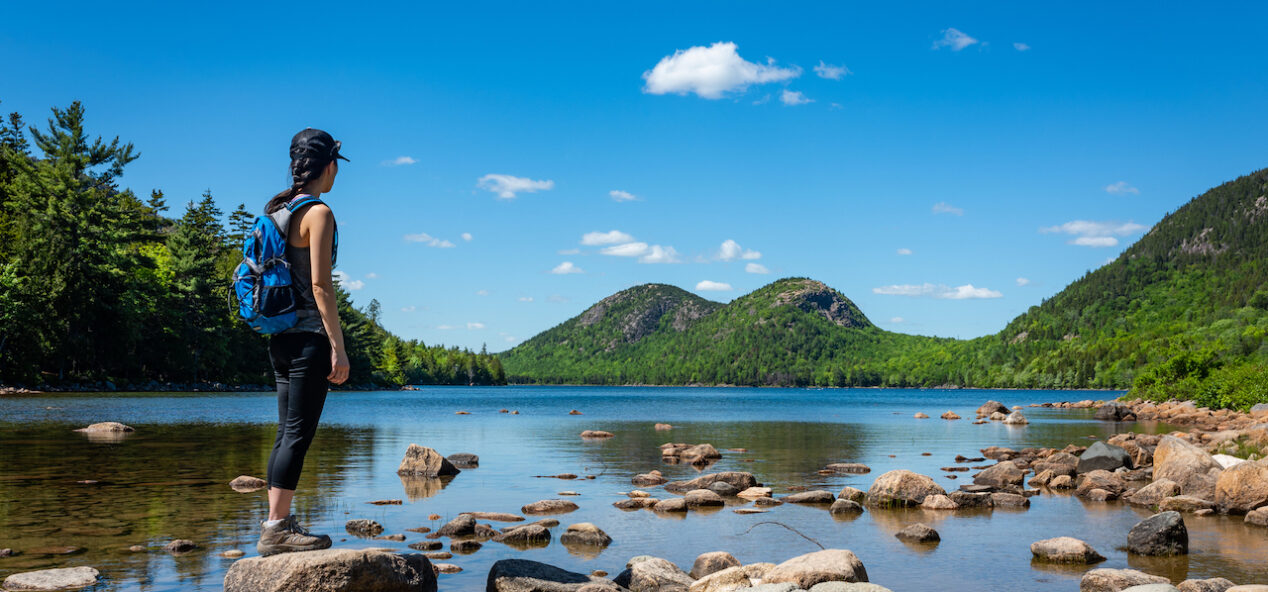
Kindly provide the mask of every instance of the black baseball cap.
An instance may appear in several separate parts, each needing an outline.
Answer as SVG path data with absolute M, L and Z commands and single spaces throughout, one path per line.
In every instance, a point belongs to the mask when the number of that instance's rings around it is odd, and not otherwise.
M 290 156 L 292 160 L 305 157 L 317 158 L 332 161 L 336 159 L 350 160 L 338 153 L 342 143 L 337 141 L 327 132 L 313 128 L 306 128 L 295 135 L 292 140 L 290 148 Z

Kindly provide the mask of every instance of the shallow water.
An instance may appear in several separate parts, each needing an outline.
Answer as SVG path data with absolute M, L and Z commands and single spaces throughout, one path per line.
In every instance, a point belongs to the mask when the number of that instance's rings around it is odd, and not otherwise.
M 938 420 L 946 409 L 972 419 L 974 408 L 990 398 L 1012 405 L 1115 396 L 1110 393 L 1036 391 L 538 387 L 433 387 L 417 391 L 332 393 L 301 482 L 295 511 L 313 531 L 331 533 L 337 546 L 401 548 L 424 537 L 405 528 L 440 525 L 464 511 L 518 511 L 522 505 L 572 490 L 581 509 L 563 516 L 547 548 L 519 551 L 489 541 L 477 553 L 448 560 L 466 571 L 441 577 L 441 590 L 482 590 L 488 569 L 499 558 L 521 557 L 585 573 L 599 568 L 615 575 L 632 556 L 652 553 L 688 569 L 698 553 L 726 549 L 745 563 L 782 560 L 819 549 L 815 543 L 855 551 L 872 581 L 897 590 L 1076 590 L 1084 568 L 1054 568 L 1031 563 L 1030 542 L 1063 534 L 1084 539 L 1109 559 L 1095 567 L 1133 567 L 1174 579 L 1224 576 L 1238 583 L 1268 582 L 1268 529 L 1245 526 L 1239 518 L 1186 516 L 1192 544 L 1189 557 L 1148 562 L 1121 551 L 1128 529 L 1150 512 L 1118 503 L 1085 503 L 1071 496 L 1046 494 L 1033 498 L 1029 510 L 977 512 L 869 511 L 853 519 L 834 519 L 824 508 L 783 505 L 761 515 L 736 515 L 731 508 L 667 518 L 646 510 L 626 512 L 610 506 L 632 488 L 631 476 L 658 467 L 672 480 L 697 475 L 689 465 L 662 465 L 658 445 L 664 442 L 711 442 L 725 457 L 706 471 L 748 470 L 779 495 L 798 485 L 835 491 L 846 484 L 865 490 L 885 470 L 906 468 L 932 476 L 949 489 L 972 480 L 969 472 L 952 481 L 938 467 L 953 465 L 954 455 L 976 456 L 983 446 L 1064 446 L 1125 431 L 1167 431 L 1168 427 L 1149 423 L 1116 424 L 1091 420 L 1091 411 L 1027 408 L 1028 427 Z M 261 476 L 272 442 L 276 409 L 272 393 L 80 394 L 0 397 L 0 545 L 24 552 L 0 561 L 0 576 L 35 569 L 91 564 L 104 574 L 100 590 L 218 590 L 231 561 L 217 555 L 235 547 L 252 556 L 259 523 L 266 515 L 264 492 L 237 494 L 226 483 L 240 474 Z M 402 481 L 395 472 L 405 448 L 413 441 L 445 453 L 474 452 L 482 461 L 447 483 Z M 581 521 L 595 523 L 615 539 L 605 551 L 574 553 L 557 541 L 565 526 Z M 359 539 L 345 534 L 343 522 L 367 517 L 408 538 L 405 543 Z M 122 421 L 138 430 L 118 441 L 95 441 L 70 430 L 97 421 Z M 938 529 L 943 540 L 937 547 L 908 547 L 892 535 L 916 520 Z M 817 471 L 829 462 L 864 462 L 873 469 L 866 475 L 819 475 Z M 193 539 L 201 548 L 176 558 L 160 550 L 172 538 Z M 616 433 L 611 441 L 582 441 L 577 435 L 586 428 Z M 592 481 L 533 477 L 561 473 L 597 476 Z M 365 502 L 387 498 L 405 499 L 402 506 L 373 506 Z M 84 550 L 70 556 L 46 553 L 68 544 Z M 655 422 L 672 423 L 673 432 L 654 432 Z M 148 553 L 128 552 L 135 543 L 150 546 Z M 918 410 L 934 419 L 913 420 Z M 663 499 L 661 488 L 643 488 Z

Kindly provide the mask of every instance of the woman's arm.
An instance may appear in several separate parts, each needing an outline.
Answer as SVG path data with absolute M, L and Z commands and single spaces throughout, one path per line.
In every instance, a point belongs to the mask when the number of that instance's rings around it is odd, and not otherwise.
M 339 319 L 331 267 L 332 245 L 334 238 L 334 217 L 330 209 L 323 204 L 314 204 L 305 214 L 301 225 L 307 227 L 308 233 L 311 259 L 312 292 L 326 332 L 331 344 L 331 372 L 328 377 L 329 381 L 335 384 L 341 384 L 347 380 L 350 370 Z

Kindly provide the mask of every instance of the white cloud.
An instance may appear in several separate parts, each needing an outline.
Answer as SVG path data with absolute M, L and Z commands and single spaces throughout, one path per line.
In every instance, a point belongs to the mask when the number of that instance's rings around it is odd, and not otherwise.
M 830 104 L 830 108 L 834 110 L 838 110 L 843 109 L 843 105 L 841 103 L 833 102 L 831 103 Z
M 1024 52 L 1029 50 L 1032 48 L 1028 44 L 1020 42 L 1016 42 L 1012 44 L 1016 50 L 1020 52 Z
M 732 290 L 732 286 L 728 283 L 709 281 L 711 280 L 704 280 L 699 282 L 696 286 L 696 291 L 728 291 Z
M 532 302 L 534 301 L 533 297 L 529 296 L 522 296 L 517 299 L 518 302 Z
M 721 245 L 715 258 L 725 261 L 731 261 L 736 259 L 753 260 L 760 259 L 762 254 L 758 251 L 747 249 L 743 249 L 734 239 L 727 239 Z
M 436 329 L 441 330 L 451 330 L 456 328 L 450 325 L 443 324 L 437 326 Z
M 704 99 L 720 99 L 728 92 L 745 90 L 750 85 L 782 81 L 798 77 L 801 73 L 800 68 L 784 68 L 775 66 L 773 58 L 765 65 L 746 61 L 738 55 L 736 43 L 731 42 L 718 42 L 708 47 L 698 46 L 676 51 L 673 55 L 662 58 L 652 70 L 644 72 L 643 77 L 646 82 L 643 91 L 649 94 L 684 94 L 693 93 Z
M 1118 181 L 1118 182 L 1105 186 L 1105 192 L 1116 195 L 1121 195 L 1132 194 L 1137 195 L 1140 193 L 1139 189 L 1129 184 L 1125 181 Z
M 916 297 L 928 296 L 940 299 L 974 299 L 997 298 L 1002 297 L 1002 293 L 985 288 L 977 288 L 970 284 L 953 287 L 942 284 L 925 283 L 918 285 L 910 284 L 882 286 L 872 290 L 874 294 L 889 295 L 896 295 Z
M 576 266 L 571 261 L 565 261 L 550 270 L 550 273 L 555 274 L 580 274 L 585 272 L 582 269 Z
M 557 294 L 553 294 L 548 297 L 548 301 L 556 303 L 565 303 L 570 301 L 567 298 L 561 295 Z
M 419 233 L 415 234 L 408 234 L 403 237 L 405 241 L 423 243 L 429 247 L 444 248 L 451 248 L 455 246 L 452 242 L 434 237 L 426 233 Z
M 610 197 L 615 201 L 619 202 L 640 200 L 639 198 L 633 194 L 626 191 L 618 190 L 611 190 L 609 193 Z
M 914 254 L 912 250 L 908 248 L 900 248 L 898 249 L 897 250 L 897 254 L 905 256 Z
M 649 250 L 649 245 L 644 242 L 632 242 L 628 243 L 604 247 L 600 252 L 604 255 L 626 257 L 637 257 L 646 254 Z
M 945 202 L 938 202 L 932 206 L 933 213 L 938 214 L 946 213 L 960 216 L 964 215 L 964 210 L 961 208 L 953 206 Z
M 460 235 L 463 240 L 468 242 L 472 240 L 473 240 L 473 236 L 470 232 L 465 232 Z
M 513 343 L 517 341 L 519 339 L 513 336 L 504 336 L 504 341 L 508 343 Z
M 580 249 L 574 248 L 570 249 L 564 249 L 557 251 L 557 254 L 564 255 L 571 255 L 580 254 Z
M 798 91 L 783 89 L 780 101 L 786 105 L 793 106 L 806 104 L 814 102 L 812 99 L 808 99 L 804 94 Z
M 895 324 L 899 324 L 904 322 L 904 318 L 899 316 L 898 316 L 890 318 L 890 322 Z
M 485 289 L 481 289 L 476 291 L 475 294 L 481 296 L 486 296 L 490 293 Z
M 412 305 L 411 306 L 403 307 L 400 310 L 405 313 L 411 313 L 416 311 L 416 306 Z
M 939 49 L 943 47 L 948 47 L 955 51 L 959 51 L 971 45 L 979 43 L 978 40 L 954 28 L 949 28 L 942 31 L 943 37 L 933 43 L 932 49 Z
M 484 329 L 485 325 L 480 322 L 467 322 L 466 326 L 468 330 L 477 330 Z
M 650 264 L 663 263 L 677 263 L 681 262 L 678 252 L 671 246 L 651 245 L 647 252 L 639 258 L 639 263 L 646 263 Z
M 399 156 L 397 158 L 381 162 L 382 166 L 397 166 L 412 165 L 417 163 L 417 160 L 409 156 Z
M 497 194 L 500 199 L 514 199 L 517 193 L 533 193 L 552 189 L 554 185 L 554 180 L 539 180 L 502 174 L 488 174 L 478 179 L 477 187 Z
M 1040 228 L 1040 233 L 1055 233 L 1072 235 L 1077 238 L 1069 240 L 1068 244 L 1098 248 L 1115 246 L 1119 244 L 1118 236 L 1128 236 L 1146 229 L 1145 226 L 1131 222 L 1121 223 L 1117 222 L 1076 220 L 1056 226 Z
M 352 280 L 345 271 L 336 270 L 332 272 L 332 276 L 345 290 L 354 291 L 363 289 L 365 285 L 364 281 L 360 280 Z
M 839 80 L 852 73 L 846 66 L 842 65 L 839 66 L 835 65 L 827 64 L 821 59 L 819 63 L 813 69 L 819 77 L 834 80 Z
M 366 279 L 376 279 L 379 277 L 377 273 L 371 272 L 365 275 Z
M 596 231 L 587 233 L 582 236 L 581 245 L 591 246 L 610 245 L 615 244 L 632 242 L 634 237 L 618 230 L 612 230 L 607 232 L 600 232 Z
M 769 270 L 764 266 L 760 264 L 751 262 L 745 265 L 745 270 L 747 273 L 760 274 L 768 274 Z
M 1021 286 L 1027 286 L 1032 282 L 1028 278 L 1022 277 L 1018 277 L 1016 280 L 1016 285 L 1020 287 Z

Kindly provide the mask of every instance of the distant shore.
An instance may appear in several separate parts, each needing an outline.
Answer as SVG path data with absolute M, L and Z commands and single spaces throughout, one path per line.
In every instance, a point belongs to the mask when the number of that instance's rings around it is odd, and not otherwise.
M 161 383 L 153 382 L 140 385 L 127 385 L 117 386 L 108 382 L 92 382 L 60 386 L 43 386 L 33 388 L 5 385 L 0 385 L 0 396 L 11 396 L 52 393 L 97 392 L 180 392 L 184 393 L 203 392 L 269 392 L 275 389 L 273 385 L 255 384 L 231 385 L 217 382 L 201 383 Z M 700 384 L 676 385 L 642 384 L 607 385 L 575 384 L 511 383 L 506 386 L 596 387 L 613 388 L 629 387 L 650 388 L 804 388 L 808 390 L 827 389 L 919 390 L 1034 391 L 1115 392 L 1126 392 L 1126 389 L 977 387 L 946 385 L 930 387 L 834 386 L 812 386 L 804 387 L 769 385 L 754 386 L 723 384 L 712 385 Z M 497 386 L 493 385 L 406 385 L 398 387 L 367 384 L 331 386 L 331 391 L 413 391 L 431 387 Z

